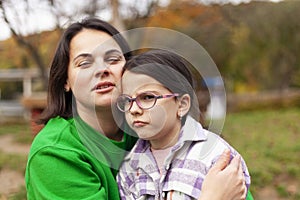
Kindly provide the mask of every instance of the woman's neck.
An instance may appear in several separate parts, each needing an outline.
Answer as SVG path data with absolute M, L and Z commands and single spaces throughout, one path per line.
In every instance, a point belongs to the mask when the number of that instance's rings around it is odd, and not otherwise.
M 98 110 L 91 112 L 82 112 L 78 111 L 78 113 L 82 120 L 100 133 L 111 139 L 118 141 L 121 141 L 123 137 L 123 133 L 118 130 L 120 130 L 114 119 L 111 109 L 98 109 Z

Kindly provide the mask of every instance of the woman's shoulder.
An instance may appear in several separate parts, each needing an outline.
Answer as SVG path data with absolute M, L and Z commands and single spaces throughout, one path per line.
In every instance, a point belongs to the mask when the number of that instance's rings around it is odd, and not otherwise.
M 31 146 L 30 155 L 33 154 L 42 149 L 53 148 L 67 149 L 71 149 L 81 143 L 78 136 L 76 129 L 76 127 L 74 127 L 74 122 L 73 118 L 65 119 L 61 117 L 57 117 L 50 119 L 46 125 L 44 127 L 35 137 L 33 141 Z
M 58 116 L 49 120 L 42 130 L 41 131 L 41 132 L 57 130 L 57 131 L 61 131 L 67 127 L 70 127 L 74 125 L 74 118 L 65 118 Z

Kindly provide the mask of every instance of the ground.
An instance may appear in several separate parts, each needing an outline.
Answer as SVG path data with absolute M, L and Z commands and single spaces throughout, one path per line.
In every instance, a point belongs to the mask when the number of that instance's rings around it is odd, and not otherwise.
M 0 169 L 0 200 L 5 200 L 7 196 L 18 191 L 21 186 L 25 184 L 24 179 L 24 174 L 12 170 L 6 169 Z M 0 136 L 0 150 L 7 153 L 12 153 L 23 154 L 27 155 L 29 151 L 30 147 L 30 145 L 22 144 L 18 144 L 14 142 L 14 140 L 13 135 L 9 134 L 11 135 L 4 135 Z
M 0 200 L 7 200 L 7 196 L 17 192 L 20 188 L 22 186 L 25 184 L 24 179 L 24 174 L 12 170 L 4 169 L 0 169 Z M 23 154 L 27 155 L 29 151 L 30 147 L 30 145 L 26 144 L 19 144 L 14 142 L 14 140 L 13 135 L 4 135 L 0 136 L 0 151 L 2 151 L 8 153 L 14 153 Z M 275 200 L 284 200 L 287 198 L 280 198 L 277 193 L 275 189 L 271 187 L 265 187 L 260 190 L 255 196 L 255 200 L 266 200 L 270 199 Z M 291 184 L 291 186 L 290 190 L 297 190 L 297 184 Z

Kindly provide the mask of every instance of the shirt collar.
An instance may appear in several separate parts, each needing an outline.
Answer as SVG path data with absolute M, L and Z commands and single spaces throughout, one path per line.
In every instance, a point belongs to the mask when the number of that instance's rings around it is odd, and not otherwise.
M 207 136 L 206 132 L 198 121 L 197 121 L 190 116 L 187 116 L 186 121 L 183 127 L 181 128 L 179 137 L 178 141 L 174 146 L 172 149 L 172 151 L 178 150 L 178 148 L 182 147 L 185 143 L 190 141 L 191 142 L 203 141 L 207 140 Z
M 74 116 L 74 122 L 75 128 L 76 128 L 80 139 L 83 144 L 89 152 L 101 162 L 111 168 L 118 169 L 124 157 L 127 152 L 128 151 L 124 150 L 126 143 L 126 141 L 128 138 L 123 131 L 124 136 L 123 140 L 119 142 L 118 141 L 114 141 L 108 138 L 94 129 L 86 123 L 78 116 L 76 116 L 75 118 Z
M 207 140 L 207 132 L 203 128 L 199 122 L 194 119 L 190 116 L 187 116 L 186 120 L 185 125 L 181 128 L 178 141 L 177 142 L 173 147 L 171 151 L 172 152 L 179 150 L 185 143 L 190 142 L 194 142 L 203 141 Z M 151 154 L 149 141 L 139 139 L 136 144 L 134 149 L 133 150 L 127 158 L 129 159 L 131 157 L 130 161 L 135 161 L 130 164 L 133 168 L 142 167 L 143 163 L 145 164 L 141 158 L 145 157 L 149 157 L 149 154 Z

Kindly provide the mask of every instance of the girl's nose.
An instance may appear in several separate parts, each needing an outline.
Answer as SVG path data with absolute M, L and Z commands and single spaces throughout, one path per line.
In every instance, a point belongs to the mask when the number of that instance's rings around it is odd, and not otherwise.
M 132 115 L 137 114 L 141 114 L 143 111 L 138 105 L 136 101 L 133 101 L 132 105 L 129 111 Z

